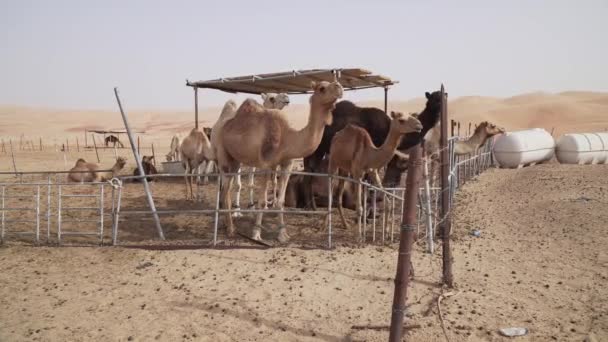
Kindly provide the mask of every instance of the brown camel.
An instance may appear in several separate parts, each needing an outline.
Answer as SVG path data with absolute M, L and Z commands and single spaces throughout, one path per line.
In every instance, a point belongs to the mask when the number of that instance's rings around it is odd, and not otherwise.
M 87 182 L 98 182 L 107 181 L 117 176 L 126 164 L 126 158 L 118 157 L 114 165 L 112 166 L 111 171 L 101 172 L 99 166 L 94 163 L 87 163 L 83 158 L 78 159 L 75 165 L 70 171 L 67 178 L 68 182 L 80 183 Z
M 180 146 L 180 156 L 185 172 L 186 195 L 186 199 L 194 199 L 194 196 L 192 186 L 192 182 L 194 174 L 202 163 L 207 160 L 212 160 L 212 155 L 211 146 L 207 135 L 196 128 L 193 128 L 189 134 L 189 135 L 184 138 Z
M 401 112 L 391 112 L 391 120 L 388 134 L 383 144 L 379 147 L 375 146 L 368 132 L 363 128 L 350 124 L 334 136 L 331 143 L 329 158 L 329 174 L 339 174 L 343 176 L 349 175 L 360 182 L 366 172 L 372 172 L 377 186 L 383 187 L 377 171 L 387 164 L 393 157 L 403 135 L 409 133 L 422 131 L 422 125 L 419 120 L 412 116 L 405 118 Z M 342 206 L 342 196 L 345 188 L 344 179 L 339 179 L 338 188 L 338 209 L 343 223 L 346 228 L 350 228 L 344 217 Z M 357 184 L 356 199 L 358 218 L 361 214 L 361 185 Z
M 144 174 L 149 175 L 159 174 L 156 168 L 153 163 L 154 156 L 143 156 L 141 161 L 142 167 L 144 171 Z M 133 175 L 135 176 L 139 176 L 139 169 L 138 167 L 134 169 Z M 151 182 L 156 178 L 152 177 L 146 177 L 146 178 L 148 182 Z M 140 182 L 141 180 L 137 178 L 133 179 L 134 182 Z
M 312 153 L 320 143 L 325 125 L 331 124 L 332 118 L 331 112 L 336 102 L 343 94 L 342 86 L 337 82 L 329 82 L 324 81 L 317 83 L 312 81 L 312 88 L 314 92 L 310 98 L 310 113 L 307 126 L 300 130 L 294 130 L 289 124 L 283 113 L 279 110 L 265 108 L 252 99 L 245 100 L 237 111 L 235 117 L 225 122 L 219 137 L 220 143 L 216 146 L 218 163 L 221 173 L 234 173 L 240 168 L 241 164 L 253 167 L 268 172 L 262 178 L 258 191 L 258 207 L 263 208 L 267 202 L 268 181 L 270 177 L 270 172 L 275 171 L 279 165 L 282 171 L 278 181 L 279 195 L 277 206 L 282 210 L 284 206 L 285 193 L 290 171 L 293 163 L 293 159 L 304 157 Z M 224 184 L 221 195 L 223 208 L 231 209 L 230 194 L 234 177 L 223 175 L 222 180 Z M 284 223 L 284 216 L 281 212 L 280 217 L 278 241 L 284 242 L 289 239 Z M 252 239 L 261 240 L 261 227 L 263 214 L 259 213 L 256 219 L 256 224 L 253 230 Z M 228 212 L 226 216 L 228 236 L 233 236 L 236 231 L 231 216 Z

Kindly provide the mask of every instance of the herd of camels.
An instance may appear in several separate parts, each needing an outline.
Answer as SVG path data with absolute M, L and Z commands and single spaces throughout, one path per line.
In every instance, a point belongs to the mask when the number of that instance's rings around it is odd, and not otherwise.
M 239 208 L 241 187 L 240 170 L 243 165 L 261 171 L 256 197 L 258 209 L 268 208 L 269 183 L 273 184 L 273 204 L 276 208 L 293 207 L 307 207 L 313 209 L 327 201 L 329 188 L 326 178 L 299 175 L 289 176 L 295 159 L 304 158 L 304 171 L 345 176 L 361 181 L 367 176 L 380 187 L 398 185 L 407 166 L 408 149 L 422 142 L 426 156 L 435 162 L 439 146 L 440 126 L 439 122 L 442 99 L 441 92 L 426 92 L 426 106 L 420 113 L 407 115 L 397 112 L 386 113 L 378 108 L 360 107 L 347 100 L 338 101 L 343 97 L 343 89 L 339 82 L 320 81 L 311 83 L 312 94 L 309 99 L 310 111 L 306 126 L 298 131 L 291 127 L 283 111 L 290 103 L 287 94 L 262 94 L 263 104 L 249 97 L 239 107 L 233 99 L 226 102 L 217 121 L 212 128 L 194 129 L 181 141 L 177 134 L 172 139 L 167 161 L 180 160 L 185 169 L 186 199 L 193 199 L 192 180 L 200 167 L 205 167 L 205 173 L 211 172 L 215 163 L 221 174 L 220 200 L 223 209 L 232 209 L 233 182 L 236 178 L 235 206 Z M 361 184 L 339 180 L 332 187 L 332 197 L 336 198 L 343 226 L 350 227 L 343 215 L 343 207 L 355 210 L 361 215 Z M 127 162 L 119 157 L 110 172 L 98 172 L 98 165 L 79 159 L 72 171 L 79 171 L 68 175 L 68 180 L 74 182 L 104 181 L 116 176 Z M 456 155 L 473 153 L 491 137 L 506 131 L 488 122 L 481 122 L 469 139 L 456 142 L 454 149 Z M 258 212 L 251 237 L 261 242 L 263 212 Z M 279 212 L 278 242 L 289 241 L 283 214 Z M 225 213 L 225 224 L 228 236 L 233 237 L 236 231 L 233 219 L 236 213 Z M 383 180 L 378 174 L 384 168 Z

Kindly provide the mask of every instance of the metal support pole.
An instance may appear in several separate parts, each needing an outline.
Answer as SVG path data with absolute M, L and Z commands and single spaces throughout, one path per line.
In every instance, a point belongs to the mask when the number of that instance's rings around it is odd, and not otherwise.
M 198 129 L 199 125 L 198 101 L 198 88 L 196 87 L 194 87 L 194 93 L 195 111 L 195 128 Z
M 367 200 L 369 188 L 367 187 L 366 187 L 363 192 L 363 241 L 367 241 L 366 237 L 367 225 Z
M 219 217 L 221 188 L 221 178 L 222 178 L 219 174 L 217 177 L 217 183 L 216 204 L 216 209 L 214 215 L 214 225 L 213 242 L 213 246 L 216 246 L 217 242 L 217 237 L 219 221 Z
M 35 242 L 39 244 L 40 234 L 40 185 L 37 186 L 36 201 L 36 225 Z
M 62 195 L 62 186 L 58 184 L 58 190 L 57 219 L 57 234 L 58 244 L 61 244 L 61 215 Z
M 448 120 L 447 95 L 442 84 L 441 89 L 442 96 L 441 119 L 441 148 L 441 158 L 442 162 L 441 167 L 441 175 L 442 179 L 441 186 L 441 200 L 442 206 L 441 210 L 442 224 L 442 237 L 443 243 L 442 247 L 443 261 L 443 281 L 449 288 L 453 287 L 452 260 L 450 243 L 451 221 L 450 216 L 449 179 L 449 171 L 448 137 L 447 124 Z
M 403 224 L 401 225 L 400 242 L 395 281 L 395 289 L 393 301 L 389 341 L 394 342 L 400 342 L 403 332 L 403 324 L 406 308 L 406 303 L 410 272 L 412 271 L 411 256 L 415 232 L 417 205 L 417 197 L 419 190 L 420 167 L 422 154 L 420 143 L 410 150 L 410 158 L 408 164 L 408 171 L 406 181 L 406 186 L 405 205 L 403 219 Z
M 104 184 L 100 184 L 100 199 L 99 197 L 100 204 L 99 202 L 100 208 L 100 225 L 99 229 L 100 241 L 100 245 L 104 244 L 103 243 L 104 220 Z
M 118 196 L 117 203 L 115 209 L 113 221 L 112 234 L 112 245 L 116 245 L 117 243 L 118 231 L 119 215 L 121 206 L 122 190 L 122 184 L 119 184 L 118 192 Z
M 14 154 L 12 142 L 13 141 L 9 139 L 9 142 L 11 151 L 11 155 L 14 171 L 15 172 L 15 176 L 17 176 L 17 172 L 15 159 Z
M 51 219 L 51 195 L 52 191 L 51 186 L 51 176 L 49 173 L 47 181 L 48 186 L 47 191 L 47 211 L 46 215 L 47 219 L 47 244 L 49 243 L 50 239 Z
M 388 87 L 384 87 L 384 110 L 386 114 L 388 114 L 387 110 L 388 110 L 387 102 L 388 96 Z
M 332 203 L 333 197 L 332 180 L 332 176 L 328 174 L 328 248 L 331 249 L 332 247 Z
M 377 192 L 375 188 L 373 189 L 372 208 L 372 242 L 375 242 L 376 230 L 376 210 Z
M 139 170 L 139 174 L 143 183 L 146 196 L 149 207 L 153 215 L 158 234 L 160 239 L 163 240 L 165 239 L 164 235 L 160 221 L 155 205 L 143 167 L 141 163 L 141 159 L 138 152 L 135 148 L 134 140 L 128 120 L 126 115 L 124 111 L 119 97 L 117 88 L 115 86 L 114 91 L 115 95 L 123 120 L 130 142 L 137 166 Z
M 0 243 L 4 243 L 5 229 L 5 210 L 4 212 L 5 206 L 5 186 L 2 186 L 1 195 L 2 195 L 1 202 L 1 208 L 0 206 L 1 212 L 1 222 L 0 239 Z
M 93 142 L 96 155 L 98 162 L 99 164 L 100 160 L 97 147 L 96 144 L 95 136 L 93 134 L 92 138 Z

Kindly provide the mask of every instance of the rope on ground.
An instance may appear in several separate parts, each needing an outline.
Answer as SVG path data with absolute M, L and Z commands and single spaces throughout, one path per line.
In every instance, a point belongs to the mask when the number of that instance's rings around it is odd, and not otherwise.
M 441 310 L 441 301 L 443 298 L 447 298 L 458 295 L 461 292 L 457 292 L 451 291 L 450 292 L 446 292 L 441 294 L 438 298 L 437 301 L 438 314 L 440 321 L 440 322 L 446 341 L 450 342 L 450 340 L 446 330 Z

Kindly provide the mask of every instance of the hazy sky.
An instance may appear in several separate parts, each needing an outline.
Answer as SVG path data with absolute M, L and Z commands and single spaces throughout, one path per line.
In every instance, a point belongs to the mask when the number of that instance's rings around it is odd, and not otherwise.
M 75 108 L 116 109 L 112 89 L 118 85 L 127 108 L 169 109 L 192 108 L 193 93 L 184 81 L 307 68 L 362 67 L 401 81 L 390 91 L 393 98 L 405 99 L 422 96 L 424 91 L 437 89 L 443 81 L 451 97 L 467 95 L 507 96 L 530 91 L 596 90 L 608 92 L 608 1 L 402 1 L 203 1 L 24 1 L 0 1 L 0 103 Z M 231 95 L 205 89 L 200 96 L 201 106 L 222 104 Z M 381 98 L 380 89 L 347 94 L 353 99 Z M 295 102 L 303 102 L 301 95 Z

